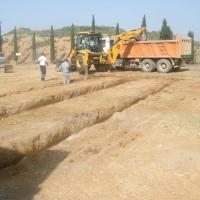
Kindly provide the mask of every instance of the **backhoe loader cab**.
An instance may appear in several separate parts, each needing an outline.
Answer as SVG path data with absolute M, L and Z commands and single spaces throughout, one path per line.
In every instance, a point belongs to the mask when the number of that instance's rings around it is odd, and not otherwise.
M 87 49 L 88 51 L 97 53 L 102 52 L 103 52 L 104 42 L 104 41 L 103 37 L 101 33 L 87 32 L 82 32 L 78 34 L 75 37 L 76 50 L 78 51 Z
M 68 58 L 71 62 L 73 66 L 74 64 L 76 68 L 79 72 L 84 72 L 85 70 L 86 65 L 89 69 L 91 65 L 98 66 L 102 64 L 102 56 L 108 49 L 106 40 L 105 35 L 101 34 L 102 33 L 88 32 L 81 32 L 76 35 L 74 39 L 75 41 L 75 47 L 73 48 L 68 56 Z

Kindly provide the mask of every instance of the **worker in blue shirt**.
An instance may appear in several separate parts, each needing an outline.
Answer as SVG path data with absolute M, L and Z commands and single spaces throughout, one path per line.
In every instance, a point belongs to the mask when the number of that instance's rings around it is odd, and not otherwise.
M 70 77 L 69 73 L 70 65 L 69 61 L 66 59 L 64 59 L 60 65 L 59 68 L 63 73 L 64 77 L 64 84 L 69 84 L 70 82 Z

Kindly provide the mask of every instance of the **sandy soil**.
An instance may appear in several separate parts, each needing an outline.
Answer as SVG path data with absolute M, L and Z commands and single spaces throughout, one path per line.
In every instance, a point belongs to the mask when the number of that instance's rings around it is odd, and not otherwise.
M 91 199 L 126 200 L 138 199 L 147 200 L 200 200 L 200 158 L 199 154 L 200 148 L 200 120 L 199 116 L 200 110 L 200 76 L 199 66 L 187 68 L 179 72 L 168 74 L 133 72 L 124 72 L 98 73 L 91 75 L 90 80 L 85 80 L 76 73 L 71 76 L 75 81 L 71 90 L 76 91 L 83 84 L 91 87 L 103 80 L 113 82 L 108 88 L 100 88 L 69 98 L 30 110 L 25 110 L 18 114 L 2 119 L 0 125 L 0 149 L 5 147 L 5 142 L 11 151 L 19 151 L 31 143 L 26 138 L 34 138 L 38 133 L 42 139 L 50 130 L 53 135 L 58 129 L 65 128 L 61 135 L 65 133 L 68 138 L 57 145 L 34 155 L 25 156 L 19 163 L 0 170 L 0 199 L 5 200 L 52 200 L 78 199 L 85 200 Z M 34 98 L 38 99 L 36 93 L 41 94 L 41 89 L 46 90 L 52 89 L 64 91 L 62 87 L 62 75 L 54 71 L 53 66 L 49 71 L 49 76 L 46 82 L 40 83 L 37 70 L 34 65 L 27 69 L 25 65 L 19 67 L 14 74 L 6 74 L 0 73 L 0 84 L 1 88 L 6 85 L 0 93 L 3 94 L 0 101 L 9 102 L 8 95 L 12 99 L 20 99 L 19 95 L 27 98 L 31 92 L 35 92 Z M 116 82 L 120 79 L 129 81 Z M 102 114 L 97 117 L 95 113 Z M 2 154 L 1 159 L 6 157 Z M 78 116 L 77 121 L 73 120 Z M 33 150 L 35 146 L 29 149 Z

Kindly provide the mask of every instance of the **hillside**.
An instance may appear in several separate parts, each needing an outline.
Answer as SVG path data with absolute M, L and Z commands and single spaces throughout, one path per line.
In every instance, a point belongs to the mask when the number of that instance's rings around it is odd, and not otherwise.
M 49 58 L 49 45 L 50 39 L 49 41 L 50 30 L 32 30 L 28 28 L 20 28 L 18 29 L 17 30 L 18 40 L 19 52 L 21 53 L 21 57 L 19 61 L 20 62 L 32 62 L 32 53 L 31 49 L 32 41 L 32 36 L 35 31 L 36 35 L 37 53 L 38 55 L 44 52 Z M 71 27 L 67 26 L 69 27 L 64 27 L 60 29 L 55 29 L 55 37 L 56 57 L 57 59 L 61 59 L 64 55 L 69 53 L 70 47 L 70 37 Z M 4 35 L 3 38 L 4 43 L 3 45 L 3 49 L 8 60 L 12 59 L 13 45 L 13 30 Z M 115 32 L 115 27 L 103 26 L 96 26 L 96 31 L 99 32 L 105 33 L 109 35 L 113 35 Z M 82 31 L 89 31 L 92 29 L 88 26 L 75 26 L 75 31 L 76 33 Z M 125 30 L 121 29 L 121 33 Z
M 21 58 L 20 56 L 19 62 L 24 63 L 32 62 L 32 52 L 31 48 L 32 42 L 32 36 L 34 32 L 36 33 L 37 55 L 40 55 L 43 51 L 49 58 L 49 45 L 50 39 L 49 41 L 50 30 L 32 30 L 28 28 L 19 28 L 18 30 L 17 28 L 18 41 L 19 51 L 21 54 Z M 69 52 L 70 48 L 70 39 L 71 27 L 67 26 L 60 29 L 55 29 L 55 36 L 56 58 L 60 59 Z M 13 31 L 11 31 L 7 33 L 3 36 L 4 45 L 3 43 L 3 49 L 8 60 L 12 60 L 13 44 Z M 96 26 L 96 31 L 99 32 L 105 33 L 109 35 L 114 35 L 115 33 L 115 27 L 103 26 Z M 151 31 L 153 32 L 148 32 L 148 40 L 158 40 L 159 38 L 159 32 L 157 31 Z M 77 33 L 81 31 L 88 31 L 92 30 L 90 26 L 75 26 L 75 33 Z M 198 52 L 200 47 L 200 43 L 199 42 L 195 42 L 195 46 L 196 52 Z M 120 29 L 121 32 L 125 31 L 124 29 Z

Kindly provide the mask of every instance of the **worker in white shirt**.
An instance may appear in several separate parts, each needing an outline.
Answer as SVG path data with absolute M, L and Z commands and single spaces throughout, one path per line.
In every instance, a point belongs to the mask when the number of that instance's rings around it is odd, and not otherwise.
M 41 81 L 44 81 L 45 80 L 46 72 L 46 68 L 48 65 L 47 58 L 43 52 L 39 58 L 38 57 L 38 62 L 40 66 L 41 76 Z

